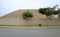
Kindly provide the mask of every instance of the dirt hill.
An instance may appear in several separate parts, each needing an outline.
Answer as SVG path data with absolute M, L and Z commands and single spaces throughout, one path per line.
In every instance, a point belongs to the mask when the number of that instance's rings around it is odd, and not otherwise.
M 5 18 L 21 18 L 23 12 L 26 12 L 28 10 L 28 11 L 33 13 L 35 19 L 36 17 L 39 18 L 47 18 L 43 15 L 38 13 L 38 9 L 20 9 L 21 10 L 17 10 L 10 13 L 2 17 Z
M 27 25 L 25 24 L 29 25 L 28 24 L 27 22 L 26 24 L 26 21 L 22 19 L 22 13 L 27 11 L 27 10 L 32 13 L 33 13 L 33 18 L 29 21 L 30 23 L 29 24 L 32 25 L 40 25 L 38 24 L 47 25 L 60 25 L 60 21 L 57 19 L 49 20 L 49 18 L 48 20 L 46 16 L 39 13 L 38 9 L 20 9 L 15 11 L 14 11 L 1 17 L 3 19 L 0 19 L 0 24 L 5 25 Z

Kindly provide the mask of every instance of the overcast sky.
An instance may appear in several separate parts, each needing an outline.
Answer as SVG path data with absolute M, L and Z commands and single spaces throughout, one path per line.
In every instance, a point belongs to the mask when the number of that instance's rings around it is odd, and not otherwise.
M 0 0 L 0 16 L 6 15 L 7 14 L 13 11 L 20 9 L 38 9 L 42 7 L 46 7 L 50 6 L 51 7 L 57 4 L 60 5 L 60 0 Z M 59 5 L 59 7 L 60 7 L 60 6 Z

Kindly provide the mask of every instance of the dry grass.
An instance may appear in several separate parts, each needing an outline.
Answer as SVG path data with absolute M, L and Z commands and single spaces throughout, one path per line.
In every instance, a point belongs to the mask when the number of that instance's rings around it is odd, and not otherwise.
M 50 28 L 55 27 L 60 28 L 60 26 L 25 26 L 13 25 L 0 25 L 0 28 Z

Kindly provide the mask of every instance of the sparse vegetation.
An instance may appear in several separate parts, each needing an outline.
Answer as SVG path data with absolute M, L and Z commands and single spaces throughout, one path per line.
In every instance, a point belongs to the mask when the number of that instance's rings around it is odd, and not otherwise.
M 26 24 L 27 22 L 29 27 L 29 22 L 28 24 L 29 20 L 31 20 L 33 16 L 33 13 L 32 13 L 28 11 L 26 13 L 25 11 L 22 15 L 23 19 L 26 20 Z

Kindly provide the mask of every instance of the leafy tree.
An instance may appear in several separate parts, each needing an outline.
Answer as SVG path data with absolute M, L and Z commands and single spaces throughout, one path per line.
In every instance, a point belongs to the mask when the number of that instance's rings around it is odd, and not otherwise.
M 40 13 L 47 16 L 49 20 L 50 19 L 51 21 L 51 16 L 53 13 L 54 12 L 52 8 L 48 7 L 49 8 L 43 8 L 39 9 L 39 13 Z
M 27 23 L 30 19 L 31 21 L 32 16 L 33 18 L 33 13 L 32 13 L 28 11 L 26 13 L 25 11 L 22 15 L 23 19 L 26 20 Z
M 60 20 L 60 9 L 59 10 L 58 8 L 57 13 Z
M 49 20 L 50 19 L 51 21 L 52 18 L 51 17 L 54 13 L 54 15 L 58 14 L 57 11 L 58 10 L 54 10 L 59 6 L 57 5 L 54 6 L 51 8 L 52 7 L 42 8 L 39 9 L 39 13 L 40 13 L 47 16 Z
M 58 6 L 58 5 L 57 3 L 54 7 L 53 5 L 53 10 L 55 10 Z

